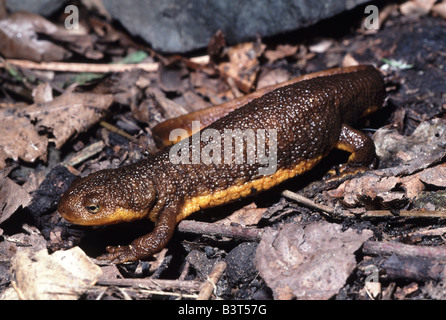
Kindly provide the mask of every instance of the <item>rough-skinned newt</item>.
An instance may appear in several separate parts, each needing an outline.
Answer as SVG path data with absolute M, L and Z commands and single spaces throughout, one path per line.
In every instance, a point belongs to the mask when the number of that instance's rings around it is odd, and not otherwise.
M 324 73 L 324 75 L 277 88 L 231 112 L 181 142 L 183 149 L 176 149 L 178 144 L 170 146 L 139 162 L 116 169 L 98 171 L 84 178 L 76 179 L 68 191 L 63 194 L 57 211 L 69 222 L 84 225 L 103 225 L 135 220 L 147 217 L 156 223 L 152 232 L 135 240 L 129 246 L 107 247 L 108 252 L 99 258 L 118 263 L 145 258 L 161 250 L 169 242 L 177 223 L 194 212 L 226 203 L 267 190 L 286 180 L 309 171 L 335 147 L 351 153 L 347 166 L 369 166 L 375 158 L 374 142 L 366 135 L 351 127 L 359 118 L 377 110 L 383 105 L 385 94 L 384 81 L 380 72 L 371 66 L 357 66 Z M 248 154 L 260 146 L 247 140 L 242 145 L 243 161 L 235 161 L 235 156 L 221 161 L 194 161 L 193 157 L 197 150 L 206 150 L 213 160 L 228 150 L 236 154 L 235 145 L 224 145 L 227 137 L 239 128 L 241 133 L 251 129 L 254 133 L 265 132 L 266 145 L 275 147 L 268 152 L 275 152 L 276 168 L 267 174 L 261 174 L 260 169 L 266 166 L 258 161 L 248 161 Z M 186 162 L 171 161 L 173 156 L 182 155 L 187 150 Z

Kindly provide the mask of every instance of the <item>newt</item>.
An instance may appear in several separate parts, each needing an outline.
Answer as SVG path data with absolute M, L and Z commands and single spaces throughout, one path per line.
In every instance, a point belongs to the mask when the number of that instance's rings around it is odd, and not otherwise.
M 173 234 L 177 223 L 191 214 L 200 210 L 220 205 L 270 189 L 284 181 L 309 171 L 335 148 L 349 152 L 348 167 L 370 167 L 376 156 L 373 140 L 363 133 L 351 127 L 359 119 L 381 108 L 385 98 L 385 85 L 381 73 L 372 66 L 364 65 L 353 67 L 335 69 L 316 77 L 279 87 L 230 112 L 179 143 L 169 146 L 141 161 L 115 169 L 102 170 L 75 180 L 67 192 L 62 195 L 57 211 L 69 222 L 82 225 L 105 225 L 148 218 L 155 223 L 152 232 L 135 240 L 130 245 L 105 248 L 108 252 L 98 258 L 117 263 L 147 258 L 166 246 Z M 264 132 L 264 139 L 267 145 L 275 148 L 269 149 L 269 156 L 273 155 L 276 162 L 273 170 L 263 174 L 260 169 L 265 168 L 265 162 L 247 160 L 252 151 L 260 148 L 258 144 L 248 139 L 242 142 L 242 161 L 235 161 L 235 155 L 223 161 L 214 161 L 228 150 L 230 155 L 236 152 L 234 145 L 225 145 L 226 139 L 234 130 Z M 210 160 L 192 161 L 198 147 L 202 150 L 207 150 Z M 173 156 L 183 155 L 188 151 L 182 162 L 173 161 Z

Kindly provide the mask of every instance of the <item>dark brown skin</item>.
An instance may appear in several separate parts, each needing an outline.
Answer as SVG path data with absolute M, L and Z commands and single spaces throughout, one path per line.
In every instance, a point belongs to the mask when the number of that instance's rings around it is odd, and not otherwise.
M 178 222 L 198 210 L 222 204 L 269 189 L 285 180 L 301 174 L 311 169 L 335 147 L 352 153 L 347 163 L 350 167 L 369 166 L 375 158 L 374 143 L 368 136 L 350 127 L 361 117 L 375 111 L 383 105 L 385 94 L 384 82 L 380 73 L 372 66 L 358 66 L 347 71 L 303 81 L 276 89 L 232 112 L 207 127 L 218 131 L 224 138 L 226 129 L 277 129 L 277 170 L 273 175 L 261 176 L 258 169 L 266 165 L 257 163 L 206 164 L 202 161 L 196 164 L 173 164 L 168 154 L 173 146 L 166 148 L 156 155 L 134 164 L 116 169 L 100 171 L 76 180 L 60 201 L 58 211 L 69 222 L 86 225 L 100 225 L 130 221 L 147 217 L 155 222 L 154 230 L 147 235 L 135 240 L 128 246 L 106 248 L 108 253 L 99 258 L 118 263 L 145 258 L 159 251 L 168 243 Z M 202 150 L 210 142 L 201 140 L 200 145 Z M 189 143 L 188 151 L 193 147 Z

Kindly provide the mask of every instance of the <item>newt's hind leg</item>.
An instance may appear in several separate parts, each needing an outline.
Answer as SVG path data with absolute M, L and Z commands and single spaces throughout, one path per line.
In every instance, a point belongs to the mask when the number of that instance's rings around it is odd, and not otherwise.
M 351 154 L 348 160 L 347 166 L 352 167 L 366 167 L 371 168 L 374 166 L 376 158 L 375 147 L 373 140 L 368 136 L 362 132 L 352 128 L 345 124 L 343 124 L 339 140 L 335 147 L 335 148 L 349 152 Z
M 360 131 L 356 130 L 345 124 L 343 124 L 339 140 L 335 146 L 336 149 L 342 150 L 350 153 L 347 163 L 338 166 L 336 172 L 331 169 L 326 178 L 330 179 L 335 177 L 339 178 L 348 175 L 353 175 L 373 168 L 376 163 L 376 159 L 375 146 L 373 140 L 368 136 Z

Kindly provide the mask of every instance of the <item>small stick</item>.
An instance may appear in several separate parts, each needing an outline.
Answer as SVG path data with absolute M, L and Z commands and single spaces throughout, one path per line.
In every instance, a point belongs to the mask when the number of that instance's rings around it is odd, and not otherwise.
M 446 211 L 418 211 L 415 210 L 411 211 L 399 211 L 398 216 L 402 217 L 423 218 L 446 218 Z M 388 216 L 390 215 L 395 216 L 390 211 L 386 210 L 377 210 L 375 211 L 368 211 L 366 212 L 367 216 L 371 217 L 375 217 Z
M 161 296 L 172 296 L 182 300 L 184 298 L 189 299 L 196 299 L 198 295 L 196 294 L 187 294 L 174 292 L 170 292 L 158 290 L 149 289 L 142 287 L 129 287 L 125 289 L 125 292 L 122 288 L 118 287 L 117 288 L 123 295 L 125 300 L 130 300 L 125 298 L 127 297 L 131 299 L 130 295 L 126 292 L 132 292 L 140 294 L 154 295 Z M 106 291 L 107 285 L 99 285 L 91 289 L 91 293 L 97 291 L 97 287 L 100 287 L 102 290 L 96 298 L 96 300 L 101 300 Z
M 446 260 L 446 245 L 442 245 L 433 247 L 430 246 L 412 245 L 394 242 L 370 241 L 366 241 L 363 246 L 363 251 L 365 254 L 376 255 L 388 255 L 395 254 L 400 256 L 433 258 L 434 259 Z
M 234 238 L 244 240 L 255 241 L 259 241 L 264 231 L 256 228 L 247 228 L 239 226 L 229 226 L 217 223 L 208 223 L 196 221 L 188 220 L 182 220 L 178 225 L 178 231 L 186 233 L 214 235 L 216 236 Z
M 202 287 L 198 295 L 197 300 L 209 300 L 211 297 L 213 292 L 214 292 L 217 283 L 227 266 L 227 264 L 223 261 L 219 261 L 215 266 L 212 271 L 207 280 Z
M 286 190 L 282 192 L 283 196 L 287 198 L 295 201 L 317 210 L 331 214 L 335 213 L 335 209 L 331 207 L 322 204 L 318 204 L 307 198 L 291 191 Z M 419 211 L 413 210 L 411 211 L 403 210 L 399 211 L 397 216 L 401 217 L 412 218 L 446 218 L 446 211 Z M 388 210 L 370 210 L 359 214 L 354 214 L 347 211 L 343 211 L 338 215 L 346 217 L 353 217 L 357 216 L 370 218 L 391 217 L 395 217 L 395 214 Z
M 97 154 L 101 152 L 105 145 L 106 144 L 102 141 L 98 141 L 84 148 L 69 159 L 62 162 L 61 165 L 66 166 L 74 166 Z
M 190 264 L 187 260 L 184 264 L 183 270 L 182 271 L 178 279 L 178 280 L 183 281 L 184 281 L 184 280 L 189 272 L 190 266 Z
M 430 236 L 442 236 L 446 235 L 446 227 L 443 227 L 439 228 L 423 230 L 418 230 L 404 235 L 404 236 L 409 237 L 414 237 L 419 236 L 417 237 Z
M 0 61 L 0 67 L 5 68 L 9 62 L 9 64 L 28 69 L 43 70 L 61 72 L 71 72 L 82 73 L 87 72 L 96 73 L 100 73 L 123 72 L 137 69 L 141 69 L 150 72 L 154 72 L 158 70 L 159 64 L 155 62 L 151 63 L 123 64 L 103 64 L 81 63 L 53 62 L 41 62 L 39 63 L 27 60 L 11 59 L 6 59 L 4 62 Z M 209 55 L 204 55 L 206 56 L 193 57 L 189 60 L 195 63 L 204 65 L 209 62 Z
M 399 211 L 397 215 L 388 210 L 371 210 L 356 215 L 347 211 L 343 211 L 340 216 L 351 217 L 357 216 L 371 218 L 392 217 L 417 218 L 446 218 L 446 211 L 421 211 L 417 210 L 407 211 L 405 210 Z
M 53 62 L 42 62 L 38 63 L 26 60 L 7 59 L 6 62 L 0 62 L 0 67 L 6 67 L 6 63 L 16 66 L 28 69 L 64 72 L 71 72 L 82 73 L 86 72 L 97 73 L 123 72 L 138 69 L 142 69 L 149 72 L 153 72 L 158 70 L 158 63 L 149 63 L 127 64 L 101 64 L 79 63 Z
M 295 201 L 300 203 L 317 210 L 332 214 L 334 213 L 334 208 L 322 204 L 318 204 L 307 198 L 296 193 L 292 192 L 288 190 L 284 190 L 282 193 L 283 196 L 287 198 Z
M 15 281 L 11 281 L 11 283 L 13 287 L 16 292 L 19 299 L 20 300 L 27 300 L 22 291 L 17 285 Z
M 98 285 L 109 286 L 134 287 L 142 286 L 150 289 L 157 290 L 178 290 L 188 292 L 198 292 L 203 284 L 199 281 L 191 280 L 183 280 L 185 281 L 177 280 L 151 279 L 132 279 L 129 278 L 125 279 L 99 279 L 97 283 Z
M 110 131 L 118 134 L 133 142 L 136 142 L 136 138 L 119 128 L 105 121 L 100 121 L 100 125 Z

